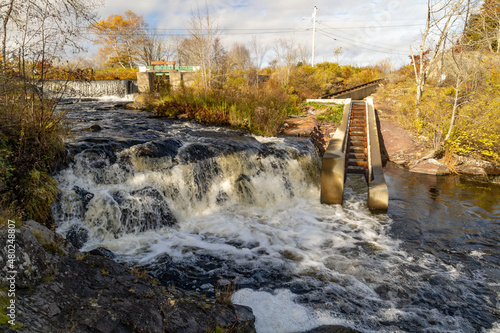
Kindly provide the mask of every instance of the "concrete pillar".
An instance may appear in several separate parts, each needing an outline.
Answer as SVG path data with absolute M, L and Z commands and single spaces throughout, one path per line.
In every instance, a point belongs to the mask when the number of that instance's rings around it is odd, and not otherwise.
M 179 86 L 182 80 L 182 73 L 178 71 L 170 71 L 169 74 L 169 78 L 170 84 L 172 87 L 176 87 Z
M 345 154 L 338 150 L 332 153 L 326 152 L 322 160 L 321 181 L 321 203 L 328 204 L 342 204 L 343 200 L 345 169 Z M 342 145 L 339 141 L 337 145 Z M 336 139 L 332 139 L 333 142 Z
M 183 73 L 182 74 L 182 80 L 184 84 L 184 86 L 189 87 L 193 86 L 195 82 L 195 80 L 197 73 L 193 72 L 185 72 Z
M 156 74 L 149 72 L 138 72 L 137 75 L 137 84 L 138 92 L 141 93 L 148 93 L 152 91 L 154 82 L 153 84 L 154 75 Z

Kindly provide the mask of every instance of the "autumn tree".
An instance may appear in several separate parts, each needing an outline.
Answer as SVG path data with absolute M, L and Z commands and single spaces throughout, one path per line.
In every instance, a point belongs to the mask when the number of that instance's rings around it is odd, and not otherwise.
M 128 10 L 122 15 L 111 15 L 106 19 L 91 25 L 91 27 L 96 36 L 93 43 L 101 45 L 99 52 L 100 56 L 112 63 L 117 63 L 124 68 L 129 67 L 131 68 L 142 60 L 148 60 L 152 57 L 144 54 L 152 54 L 151 46 L 145 47 L 149 43 L 147 32 L 148 25 L 144 20 L 142 16 L 139 16 L 132 11 Z
M 225 51 L 222 46 L 220 38 L 220 32 L 216 23 L 210 15 L 207 3 L 204 11 L 198 7 L 192 11 L 187 30 L 189 34 L 189 38 L 182 40 L 182 47 L 179 48 L 179 54 L 183 62 L 187 62 L 200 67 L 198 74 L 199 83 L 206 93 L 211 89 L 213 81 L 213 74 L 216 69 L 216 65 L 221 63 L 220 57 L 224 55 Z
M 2 47 L 1 55 L 2 67 L 15 57 L 26 60 L 31 59 L 30 63 L 56 57 L 63 57 L 65 53 L 83 50 L 81 41 L 83 37 L 81 26 L 87 24 L 96 17 L 97 2 L 93 0 L 0 0 Z
M 472 14 L 469 19 L 464 34 L 465 43 L 470 44 L 473 49 L 486 49 L 494 53 L 500 53 L 500 0 L 485 0 L 481 6 L 480 10 L 476 13 Z
M 2 3 L 1 7 L 3 12 L 2 17 L 2 55 L 1 53 L 2 70 L 5 71 L 6 67 L 6 63 L 7 55 L 6 51 L 7 49 L 6 44 L 7 46 L 7 30 L 8 24 L 14 9 L 14 6 L 15 0 L 9 0 L 8 2 Z
M 411 47 L 410 48 L 415 75 L 415 79 L 417 87 L 415 99 L 415 117 L 417 123 L 421 114 L 420 105 L 425 87 L 429 74 L 439 60 L 439 55 L 444 51 L 446 42 L 449 41 L 449 31 L 458 24 L 469 12 L 471 0 L 427 0 L 427 18 L 425 27 L 423 31 L 418 53 L 415 55 Z M 432 50 L 426 59 L 426 53 L 429 48 Z
M 242 71 L 247 70 L 250 66 L 251 61 L 250 52 L 244 44 L 238 43 L 234 43 L 233 45 L 227 54 L 229 70 L 237 71 L 238 70 Z
M 297 63 L 299 56 L 298 48 L 297 48 L 295 36 L 292 36 L 288 38 L 284 37 L 280 37 L 275 43 L 274 48 L 275 57 L 273 60 L 276 65 L 278 73 L 279 78 L 282 85 L 287 85 L 289 81 L 290 75 L 292 69 Z
M 47 72 L 52 70 L 52 64 L 56 64 L 79 52 L 84 50 L 82 41 L 85 37 L 82 28 L 97 16 L 97 3 L 91 0 L 0 0 L 1 35 L 2 39 L 0 82 L 0 183 L 7 186 L 0 190 L 0 216 L 7 216 L 18 221 L 33 219 L 41 223 L 51 221 L 51 204 L 56 200 L 57 190 L 57 183 L 50 175 L 56 165 L 61 162 L 66 154 L 62 137 L 68 132 L 62 125 L 65 115 L 64 111 L 56 109 L 57 99 L 47 100 L 44 88 Z
M 138 47 L 138 57 L 139 61 L 143 64 L 149 64 L 155 60 L 171 60 L 175 53 L 175 41 L 169 38 L 165 38 L 154 30 L 151 30 L 148 34 L 144 36 L 142 43 Z
M 299 44 L 297 48 L 297 53 L 298 61 L 302 64 L 310 64 L 311 54 L 311 50 L 308 45 L 303 44 Z
M 258 40 L 256 36 L 253 36 L 251 41 L 250 43 L 251 61 L 253 66 L 254 66 L 256 73 L 256 82 L 257 88 L 259 85 L 259 71 L 260 71 L 262 67 L 268 50 L 268 46 L 264 44 L 259 40 Z

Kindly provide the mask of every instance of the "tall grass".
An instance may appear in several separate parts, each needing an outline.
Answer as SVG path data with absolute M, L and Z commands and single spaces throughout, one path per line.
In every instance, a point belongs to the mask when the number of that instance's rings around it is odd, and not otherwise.
M 56 110 L 56 102 L 42 98 L 43 93 L 29 81 L 12 73 L 0 73 L 3 84 L 0 89 L 0 217 L 12 219 L 33 219 L 46 224 L 50 224 L 52 220 L 50 207 L 55 199 L 57 187 L 50 174 L 54 167 L 64 159 L 65 153 L 62 137 L 66 134 L 63 122 L 64 114 Z
M 174 117 L 183 114 L 202 123 L 218 125 L 228 125 L 248 129 L 258 134 L 272 136 L 278 134 L 280 128 L 290 113 L 297 113 L 297 106 L 295 100 L 280 87 L 272 83 L 263 84 L 260 88 L 248 87 L 241 89 L 228 86 L 221 89 L 214 89 L 207 93 L 201 93 L 195 88 L 184 88 L 171 90 L 152 103 L 153 110 L 159 115 Z

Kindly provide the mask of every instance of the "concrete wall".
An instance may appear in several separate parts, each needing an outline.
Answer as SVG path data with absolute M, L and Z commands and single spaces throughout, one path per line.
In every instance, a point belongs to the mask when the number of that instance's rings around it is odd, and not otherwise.
M 157 72 L 168 73 L 169 84 L 173 87 L 178 87 L 182 83 L 186 86 L 191 86 L 194 82 L 194 80 L 196 73 L 190 72 L 183 72 L 175 70 L 163 70 L 159 71 L 137 72 L 137 84 L 139 93 L 144 93 L 151 92 L 154 88 L 154 79 Z
M 348 121 L 351 104 L 351 100 L 346 100 L 341 124 L 337 129 L 326 150 L 322 160 L 321 181 L 321 202 L 327 204 L 342 204 L 343 200 L 343 195 L 345 176 L 345 142 L 348 129 Z
M 387 211 L 388 208 L 389 196 L 388 188 L 384 178 L 378 133 L 374 107 L 372 98 L 366 98 L 366 105 L 368 109 L 369 152 L 370 166 L 368 196 L 368 206 L 371 210 L 382 211 Z
M 182 80 L 184 84 L 186 87 L 190 87 L 194 85 L 197 73 L 193 72 L 185 72 L 183 73 L 182 74 Z
M 342 99 L 349 98 L 353 100 L 362 100 L 367 97 L 376 92 L 380 84 L 381 83 L 374 83 L 374 84 L 359 88 L 355 90 L 343 93 L 343 94 L 333 96 L 332 98 L 338 99 Z

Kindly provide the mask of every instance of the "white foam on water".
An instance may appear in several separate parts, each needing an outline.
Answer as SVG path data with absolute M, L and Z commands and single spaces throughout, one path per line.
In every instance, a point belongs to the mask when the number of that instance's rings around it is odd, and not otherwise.
M 313 311 L 309 308 L 295 302 L 296 295 L 286 289 L 275 290 L 274 293 L 259 291 L 254 291 L 250 289 L 242 289 L 233 294 L 232 299 L 234 303 L 248 306 L 252 308 L 256 318 L 255 325 L 257 333 L 273 333 L 296 332 L 301 332 L 325 325 L 340 325 L 355 328 L 352 324 L 343 320 L 326 315 L 320 311 Z
M 500 322 L 495 322 L 497 323 L 494 323 L 492 328 L 487 330 L 483 329 L 482 332 L 485 333 L 500 333 Z
M 105 96 L 93 97 L 93 99 L 96 99 L 101 102 L 129 102 L 134 101 L 137 96 L 137 94 L 128 94 L 123 96 L 113 95 Z

